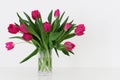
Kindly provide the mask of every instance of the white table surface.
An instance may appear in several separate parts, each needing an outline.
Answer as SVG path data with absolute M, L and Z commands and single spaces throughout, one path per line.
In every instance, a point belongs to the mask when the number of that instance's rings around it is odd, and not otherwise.
M 0 68 L 0 80 L 120 80 L 120 69 L 118 68 L 114 69 L 116 68 L 87 68 L 81 67 L 79 68 L 57 68 L 53 70 L 52 75 L 48 76 L 38 76 L 38 74 L 37 69 L 33 68 Z

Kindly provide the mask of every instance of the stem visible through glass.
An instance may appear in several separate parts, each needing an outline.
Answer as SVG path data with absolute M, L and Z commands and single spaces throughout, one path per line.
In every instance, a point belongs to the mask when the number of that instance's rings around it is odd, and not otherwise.
M 49 52 L 50 51 L 46 51 L 42 52 L 39 52 L 38 63 L 38 71 L 42 73 L 45 73 L 53 71 L 52 70 L 52 58 L 51 51 Z

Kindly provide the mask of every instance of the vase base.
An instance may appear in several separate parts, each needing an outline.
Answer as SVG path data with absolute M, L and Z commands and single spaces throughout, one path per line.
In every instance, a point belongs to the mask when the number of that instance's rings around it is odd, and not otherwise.
M 52 80 L 52 74 L 50 73 L 43 73 L 45 74 L 41 73 L 43 74 L 39 73 L 38 78 L 38 80 Z
M 41 76 L 47 76 L 52 75 L 52 72 L 40 72 L 39 70 L 38 75 Z

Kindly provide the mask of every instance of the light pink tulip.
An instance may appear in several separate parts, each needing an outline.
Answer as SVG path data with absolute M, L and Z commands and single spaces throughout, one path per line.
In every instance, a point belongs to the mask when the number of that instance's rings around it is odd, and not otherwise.
M 66 50 L 71 51 L 72 51 L 72 48 L 73 50 L 75 46 L 76 45 L 70 42 L 65 42 L 64 45 Z
M 58 8 L 56 11 L 55 9 L 54 15 L 55 17 L 59 17 L 60 15 L 60 10 Z
M 66 23 L 64 27 L 64 30 L 67 31 L 71 26 L 71 24 L 70 23 Z
M 78 36 L 80 36 L 84 34 L 85 28 L 84 24 L 79 24 L 76 28 L 75 30 L 75 34 Z

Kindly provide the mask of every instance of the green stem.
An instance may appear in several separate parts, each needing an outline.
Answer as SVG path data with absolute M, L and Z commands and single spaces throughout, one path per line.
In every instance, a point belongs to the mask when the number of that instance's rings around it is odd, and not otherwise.
M 27 42 L 28 43 L 34 45 L 32 44 L 34 43 L 30 42 L 25 41 L 25 42 L 18 42 L 14 44 L 18 44 L 25 43 Z
M 51 51 L 42 51 L 39 53 L 40 57 L 38 59 L 38 70 L 41 72 L 50 72 L 52 69 L 52 58 Z M 50 53 L 49 54 L 49 52 L 50 52 Z
M 64 35 L 66 31 L 63 31 L 62 35 L 58 38 L 58 43 L 60 40 Z

